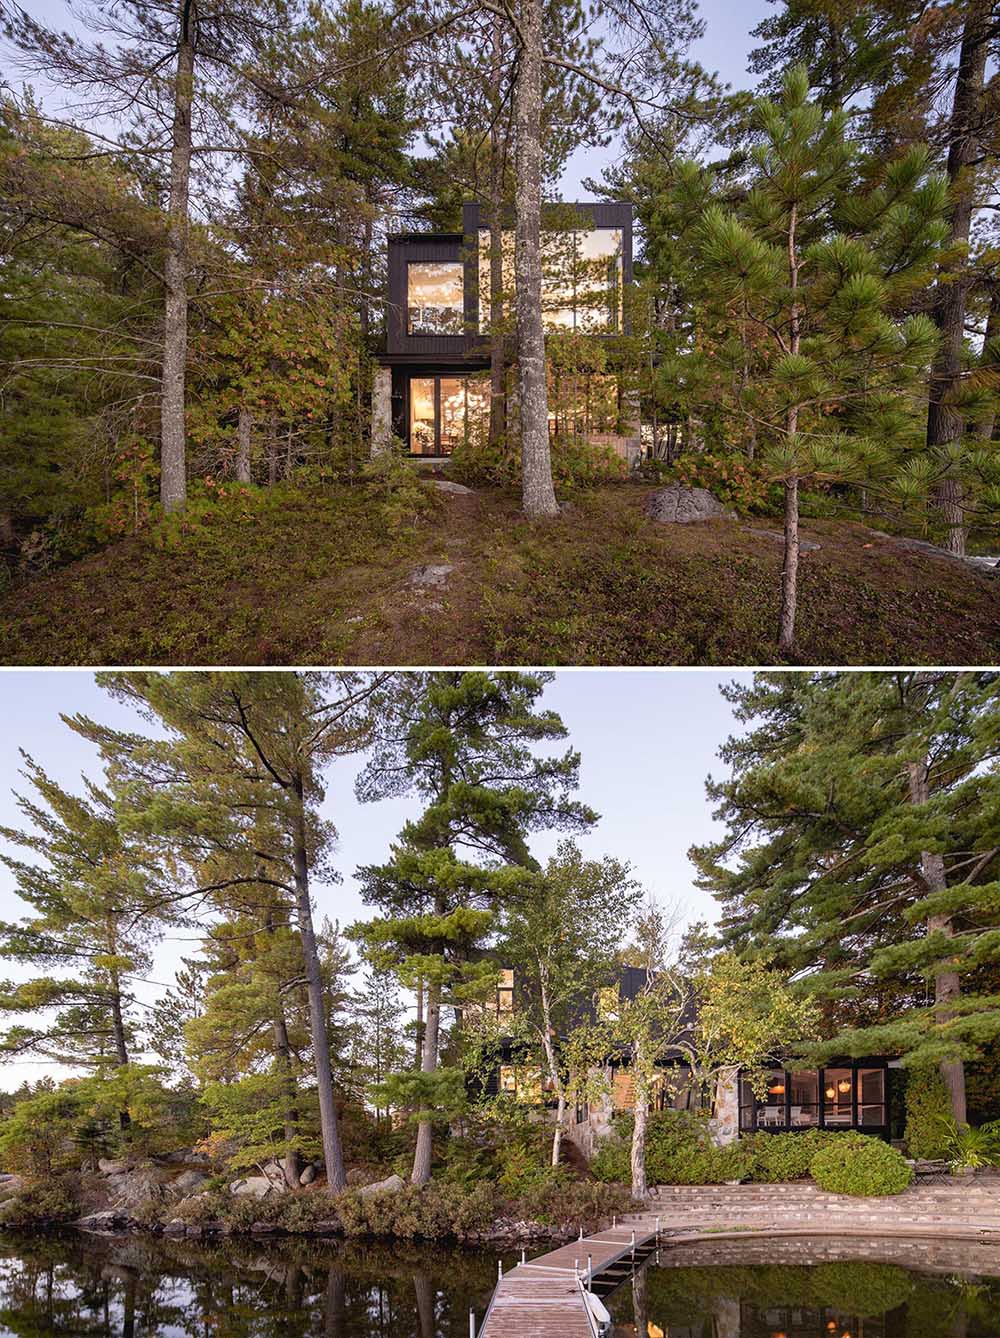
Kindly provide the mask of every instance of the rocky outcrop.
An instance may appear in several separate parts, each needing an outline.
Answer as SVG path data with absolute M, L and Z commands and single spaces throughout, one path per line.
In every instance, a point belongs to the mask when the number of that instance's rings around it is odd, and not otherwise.
M 260 1168 L 260 1174 L 246 1177 L 230 1183 L 230 1192 L 235 1195 L 262 1198 L 272 1193 L 283 1193 L 287 1188 L 283 1169 L 279 1163 L 272 1161 Z
M 646 511 L 650 518 L 661 523 L 691 523 L 718 518 L 732 518 L 731 513 L 705 488 L 671 485 L 656 490 L 649 495 L 646 502 Z
M 357 1192 L 362 1198 L 373 1194 L 380 1193 L 384 1194 L 391 1193 L 397 1193 L 403 1190 L 405 1183 L 397 1173 L 385 1179 L 363 1186 Z

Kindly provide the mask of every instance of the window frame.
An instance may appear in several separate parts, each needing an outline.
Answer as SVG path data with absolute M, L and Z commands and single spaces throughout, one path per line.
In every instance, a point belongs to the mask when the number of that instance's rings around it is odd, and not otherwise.
M 405 390 L 405 415 L 407 448 L 410 458 L 424 460 L 449 458 L 454 448 L 447 451 L 442 450 L 442 434 L 441 381 L 459 380 L 463 385 L 465 434 L 468 434 L 470 426 L 470 382 L 482 379 L 478 371 L 449 370 L 445 371 L 415 371 L 406 377 Z M 413 401 L 412 386 L 415 381 L 431 381 L 433 385 L 433 453 L 416 452 L 413 448 Z
M 406 259 L 404 269 L 405 313 L 405 334 L 407 338 L 462 338 L 465 333 L 465 268 L 461 260 L 448 260 Z M 440 268 L 448 267 L 457 270 L 459 283 L 458 330 L 435 330 L 413 326 L 411 322 L 410 277 L 411 270 L 416 266 Z
M 869 1057 L 855 1060 L 847 1059 L 811 1070 L 800 1067 L 769 1070 L 769 1082 L 780 1072 L 783 1076 L 784 1092 L 777 1101 L 763 1103 L 750 1091 L 742 1071 L 738 1079 L 738 1121 L 740 1133 L 794 1133 L 813 1128 L 860 1132 L 888 1139 L 890 1126 L 889 1115 L 889 1064 L 886 1058 Z M 791 1083 L 792 1073 L 816 1072 L 818 1079 L 817 1123 L 812 1124 L 792 1124 L 791 1119 Z M 829 1103 L 824 1092 L 828 1083 L 842 1080 L 845 1073 L 851 1077 L 851 1114 L 849 1123 L 826 1122 L 826 1107 Z M 859 1102 L 859 1081 L 863 1073 L 881 1073 L 881 1102 Z M 861 1106 L 871 1109 L 881 1108 L 882 1118 L 880 1123 L 861 1124 L 859 1112 Z M 778 1107 L 783 1117 L 776 1122 L 758 1123 L 758 1113 L 764 1107 Z

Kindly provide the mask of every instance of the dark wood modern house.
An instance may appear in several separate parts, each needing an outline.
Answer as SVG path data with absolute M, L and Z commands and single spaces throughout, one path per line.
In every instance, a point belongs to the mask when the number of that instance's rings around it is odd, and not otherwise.
M 377 453 L 393 435 L 405 443 L 411 458 L 445 460 L 458 444 L 485 430 L 489 414 L 489 228 L 477 203 L 464 205 L 462 233 L 403 233 L 388 238 L 387 350 L 380 356 L 373 397 L 372 452 Z M 543 217 L 543 318 L 549 336 L 581 335 L 600 341 L 608 353 L 601 370 L 550 369 L 550 434 L 566 433 L 611 448 L 628 460 L 639 451 L 638 411 L 615 361 L 615 344 L 629 326 L 625 293 L 632 280 L 632 206 L 620 202 L 548 205 Z M 503 327 L 513 327 L 513 227 L 505 225 L 501 233 L 504 280 Z M 508 388 L 505 406 L 509 423 L 517 414 L 512 389 Z
M 693 1109 L 711 1107 L 714 1136 L 721 1144 L 756 1132 L 773 1133 L 802 1131 L 813 1128 L 854 1130 L 888 1140 L 902 1135 L 902 1087 L 898 1062 L 879 1057 L 840 1060 L 820 1068 L 801 1068 L 791 1060 L 786 1067 L 776 1064 L 769 1074 L 764 1098 L 757 1098 L 743 1073 L 729 1075 L 712 1094 L 694 1093 L 684 1078 L 686 1064 L 680 1052 L 663 1060 L 664 1078 L 653 1098 L 656 1108 Z M 566 1133 L 589 1156 L 602 1136 L 609 1132 L 614 1114 L 630 1108 L 634 1097 L 627 1053 L 607 1059 L 606 1095 L 600 1103 L 583 1103 L 567 1111 Z M 531 1093 L 541 1106 L 554 1106 L 541 1075 L 525 1071 L 523 1058 L 508 1039 L 502 1040 L 496 1068 L 486 1076 L 487 1095 Z M 645 986 L 645 970 L 626 965 L 609 989 L 621 1000 L 632 1000 Z M 516 1008 L 516 984 L 512 971 L 505 970 L 497 996 L 497 1012 L 500 1022 Z

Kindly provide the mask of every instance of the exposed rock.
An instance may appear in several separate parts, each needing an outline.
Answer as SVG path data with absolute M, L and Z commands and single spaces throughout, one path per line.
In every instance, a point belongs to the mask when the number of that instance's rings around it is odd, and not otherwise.
M 452 564 L 442 563 L 444 564 L 428 564 L 417 567 L 407 576 L 407 584 L 416 587 L 436 587 L 445 585 L 454 569 Z
M 658 489 L 650 494 L 646 503 L 647 514 L 654 520 L 663 523 L 691 523 L 717 518 L 732 518 L 732 516 L 712 494 L 704 488 L 672 485 Z
M 128 1216 L 112 1209 L 100 1212 L 96 1212 L 79 1219 L 76 1224 L 81 1230 L 93 1232 L 112 1232 L 128 1225 Z
M 115 1176 L 120 1175 L 128 1171 L 130 1164 L 127 1160 L 117 1160 L 98 1158 L 98 1169 L 103 1175 L 110 1176 Z
M 187 1229 L 187 1224 L 182 1218 L 173 1218 L 166 1223 L 163 1230 L 164 1235 L 170 1237 L 176 1237 L 185 1236 Z
M 434 478 L 430 481 L 432 486 L 443 492 L 455 495 L 473 495 L 474 489 L 450 480 Z
M 151 1164 L 145 1164 L 124 1172 L 108 1176 L 108 1190 L 112 1207 L 119 1209 L 132 1209 L 148 1202 L 161 1199 L 164 1191 L 164 1173 Z
M 187 1197 L 195 1193 L 208 1178 L 204 1172 L 192 1169 L 184 1171 L 173 1180 L 168 1187 L 170 1192 L 180 1197 Z
M 363 1198 L 376 1193 L 397 1193 L 403 1190 L 405 1182 L 397 1173 L 385 1179 L 363 1186 L 358 1191 Z
M 781 532 L 764 528 L 752 527 L 745 527 L 746 532 L 770 539 L 783 547 L 784 537 Z M 819 551 L 822 547 L 819 542 L 799 536 L 799 548 L 801 552 Z
M 178 1164 L 186 1166 L 194 1165 L 206 1166 L 210 1165 L 210 1159 L 207 1153 L 198 1151 L 192 1147 L 186 1147 L 162 1155 L 158 1160 L 168 1164 Z
M 309 1185 L 315 1180 L 317 1173 L 317 1168 L 312 1164 L 308 1164 L 302 1171 L 299 1177 L 299 1185 L 304 1186 Z
M 230 1190 L 232 1194 L 264 1198 L 269 1192 L 282 1193 L 286 1189 L 283 1168 L 276 1162 L 270 1162 L 261 1167 L 261 1174 L 247 1177 L 231 1183 Z
M 23 1185 L 22 1177 L 12 1174 L 8 1174 L 3 1176 L 0 1182 L 0 1202 L 6 1201 L 19 1193 Z

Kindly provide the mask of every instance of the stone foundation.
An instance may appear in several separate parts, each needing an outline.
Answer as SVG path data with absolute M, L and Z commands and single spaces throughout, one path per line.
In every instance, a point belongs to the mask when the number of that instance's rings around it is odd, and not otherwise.
M 386 367 L 376 367 L 372 393 L 372 422 L 370 451 L 372 458 L 389 448 L 392 436 L 392 412 L 391 408 L 392 380 L 391 369 Z

